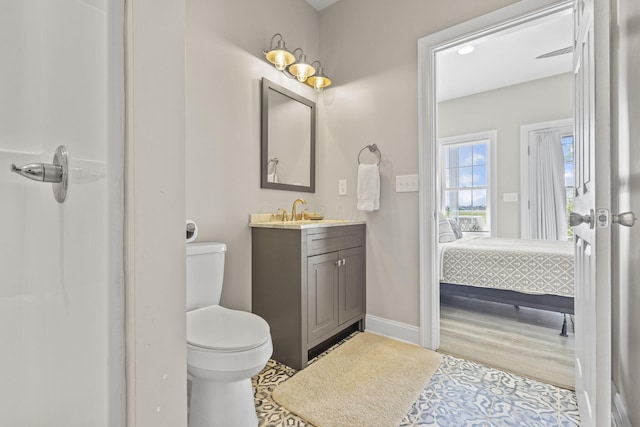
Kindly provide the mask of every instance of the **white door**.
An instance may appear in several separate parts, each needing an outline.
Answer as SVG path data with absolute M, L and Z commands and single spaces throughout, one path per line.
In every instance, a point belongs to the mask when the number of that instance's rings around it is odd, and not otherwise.
M 610 426 L 611 342 L 610 235 L 608 224 L 599 224 L 602 215 L 607 214 L 598 210 L 610 208 L 609 99 L 608 50 L 608 8 L 606 0 L 575 0 L 576 39 L 574 49 L 575 91 L 576 106 L 575 111 L 575 191 L 574 212 L 581 217 L 573 216 L 572 224 L 585 221 L 574 227 L 576 259 L 575 270 L 575 313 L 576 391 L 583 426 Z
M 2 0 L 0 6 L 0 309 L 0 425 L 16 427 L 124 426 L 124 320 L 122 258 L 122 132 L 117 130 L 123 111 L 118 93 L 122 93 L 123 77 L 114 78 L 110 70 L 122 61 L 122 48 L 113 43 L 111 28 L 122 28 L 122 2 L 106 0 Z M 69 192 L 63 204 L 55 201 L 51 184 L 30 180 L 10 171 L 10 164 L 50 163 L 58 145 L 65 145 L 70 155 Z

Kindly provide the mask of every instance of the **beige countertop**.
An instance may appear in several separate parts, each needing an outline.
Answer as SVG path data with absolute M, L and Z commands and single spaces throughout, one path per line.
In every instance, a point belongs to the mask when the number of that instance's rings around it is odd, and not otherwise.
M 302 229 L 328 227 L 343 226 L 363 224 L 367 223 L 363 220 L 333 219 L 311 220 L 284 221 L 270 220 L 272 214 L 251 214 L 249 225 L 250 227 L 271 228 L 296 229 Z

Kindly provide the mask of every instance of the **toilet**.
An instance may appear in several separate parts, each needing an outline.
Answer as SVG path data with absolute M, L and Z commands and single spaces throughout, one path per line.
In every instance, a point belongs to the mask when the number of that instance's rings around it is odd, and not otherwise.
M 187 368 L 191 381 L 191 388 L 188 426 L 193 427 L 233 426 L 241 427 L 258 426 L 255 408 L 251 377 L 263 369 L 271 355 L 273 350 L 269 326 L 265 320 L 252 313 L 225 308 L 219 305 L 222 292 L 226 246 L 223 242 L 187 243 L 186 253 L 187 257 L 186 269 L 187 275 Z

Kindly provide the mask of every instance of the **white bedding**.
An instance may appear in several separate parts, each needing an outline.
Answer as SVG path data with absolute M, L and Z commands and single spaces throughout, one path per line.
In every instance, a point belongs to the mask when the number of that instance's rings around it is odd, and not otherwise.
M 573 288 L 574 253 L 572 242 L 567 242 L 497 238 L 478 238 L 474 239 L 462 239 L 442 246 L 441 263 L 441 282 L 499 289 L 505 289 L 534 294 L 550 294 L 573 297 L 574 293 Z

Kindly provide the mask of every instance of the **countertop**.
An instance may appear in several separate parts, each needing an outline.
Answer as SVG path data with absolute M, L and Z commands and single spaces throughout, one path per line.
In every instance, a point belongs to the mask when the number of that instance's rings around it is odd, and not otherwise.
M 355 225 L 366 224 L 364 220 L 333 219 L 311 220 L 283 221 L 270 221 L 271 214 L 251 214 L 249 225 L 250 227 L 269 228 L 296 229 L 303 229 Z

